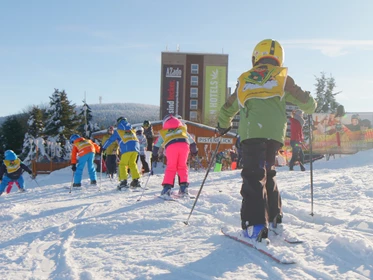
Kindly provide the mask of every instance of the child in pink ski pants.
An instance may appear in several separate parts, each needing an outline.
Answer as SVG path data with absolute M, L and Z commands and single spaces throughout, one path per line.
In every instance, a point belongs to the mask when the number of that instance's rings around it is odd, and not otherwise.
M 164 177 L 162 184 L 164 188 L 162 191 L 161 195 L 170 195 L 171 190 L 174 186 L 174 182 L 176 174 L 179 176 L 180 194 L 187 194 L 189 183 L 187 162 L 190 149 L 194 155 L 197 153 L 197 149 L 196 144 L 187 131 L 187 127 L 177 118 L 171 115 L 167 115 L 163 121 L 163 127 L 159 132 L 160 136 L 154 146 L 152 157 L 157 161 L 159 147 L 164 146 L 165 150 L 167 161 Z

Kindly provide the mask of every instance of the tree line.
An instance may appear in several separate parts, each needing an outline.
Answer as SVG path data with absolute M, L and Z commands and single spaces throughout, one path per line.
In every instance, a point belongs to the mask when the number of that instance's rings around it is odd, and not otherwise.
M 49 158 L 47 160 L 63 160 L 70 155 L 71 148 L 68 141 L 71 135 L 76 133 L 84 137 L 90 138 L 92 133 L 101 129 L 97 124 L 92 122 L 92 111 L 89 105 L 84 101 L 80 113 L 76 112 L 76 105 L 69 100 L 66 92 L 56 89 L 50 97 L 49 107 L 43 108 L 33 105 L 29 112 L 23 114 L 8 116 L 0 128 L 0 150 L 2 157 L 5 150 L 12 149 L 27 165 L 38 155 Z

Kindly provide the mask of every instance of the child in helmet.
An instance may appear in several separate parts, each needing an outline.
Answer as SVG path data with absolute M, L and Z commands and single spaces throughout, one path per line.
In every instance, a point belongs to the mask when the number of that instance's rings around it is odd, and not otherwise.
M 304 142 L 303 129 L 304 121 L 303 117 L 303 113 L 301 110 L 297 109 L 292 112 L 292 116 L 290 118 L 290 127 L 291 131 L 290 144 L 292 148 L 292 157 L 289 163 L 289 170 L 291 171 L 295 170 L 293 168 L 296 161 L 299 161 L 299 166 L 300 164 L 301 171 L 305 171 L 304 162 L 304 155 L 302 147 L 302 143 Z
M 112 179 L 114 175 L 117 171 L 117 164 L 118 148 L 118 144 L 116 141 L 109 145 L 105 152 L 106 154 L 106 161 L 107 175 Z M 102 141 L 103 145 L 113 134 L 114 132 L 114 128 L 115 127 L 111 126 L 107 129 L 107 134 L 103 135 Z
M 142 165 L 142 169 L 144 170 L 144 173 L 148 173 L 150 170 L 149 171 L 149 166 L 146 160 L 146 155 L 145 155 L 147 147 L 147 138 L 144 136 L 143 131 L 144 133 L 144 128 L 140 126 L 136 128 L 136 135 L 138 139 L 140 147 L 140 151 L 137 160 L 138 163 L 139 157 Z
M 174 186 L 175 175 L 178 174 L 179 178 L 179 187 L 180 185 L 179 194 L 182 195 L 188 195 L 188 189 L 189 183 L 187 162 L 190 149 L 193 155 L 197 155 L 197 149 L 196 144 L 190 135 L 188 134 L 186 125 L 181 122 L 181 120 L 172 115 L 167 115 L 164 119 L 162 129 L 159 131 L 160 135 L 156 143 L 153 148 L 152 157 L 157 161 L 159 147 L 164 147 L 167 161 L 163 182 L 162 181 L 163 189 L 160 195 L 166 196 L 170 196 L 171 190 Z
M 15 182 L 20 192 L 24 192 L 25 182 L 24 184 L 24 179 L 22 175 L 23 171 L 25 171 L 32 175 L 32 179 L 36 178 L 32 173 L 31 169 L 23 163 L 21 161 L 17 156 L 12 150 L 7 150 L 4 154 L 4 159 L 2 164 L 0 167 L 0 179 L 1 183 L 0 188 L 0 196 L 4 191 L 9 194 Z
M 86 139 L 77 134 L 73 134 L 70 138 L 70 143 L 73 145 L 71 153 L 71 160 L 72 168 L 74 175 L 73 187 L 81 187 L 81 183 L 83 170 L 86 163 L 87 165 L 91 185 L 97 185 L 97 179 L 96 170 L 94 164 L 94 159 L 95 153 L 100 153 L 100 146 L 88 139 Z M 80 158 L 77 161 L 77 155 Z
M 153 148 L 154 134 L 151 122 L 147 120 L 146 119 L 143 123 L 144 132 L 143 132 L 146 138 L 147 142 L 147 147 L 145 153 L 146 158 L 146 162 L 150 162 L 153 163 L 153 159 L 151 159 L 152 151 Z
M 131 124 L 124 119 L 119 121 L 117 129 L 110 138 L 106 141 L 102 147 L 103 152 L 108 148 L 110 144 L 116 141 L 119 143 L 120 154 L 121 154 L 119 165 L 119 176 L 120 184 L 118 187 L 119 191 L 122 187 L 129 188 L 127 181 L 128 175 L 127 165 L 129 167 L 133 179 L 130 186 L 134 188 L 141 187 L 139 180 L 140 176 L 137 166 L 136 161 L 140 148 L 139 142 L 136 136 L 135 130 L 133 129 Z
M 234 116 L 240 111 L 239 133 L 242 152 L 243 169 L 241 174 L 243 182 L 240 192 L 243 198 L 241 209 L 241 224 L 244 236 L 253 240 L 260 241 L 268 236 L 268 225 L 275 230 L 283 226 L 276 227 L 282 222 L 282 210 L 281 199 L 276 180 L 275 159 L 277 152 L 283 145 L 287 128 L 286 107 L 287 102 L 297 105 L 300 109 L 308 114 L 314 113 L 316 106 L 316 102 L 309 93 L 302 90 L 287 73 L 287 68 L 283 67 L 284 55 L 282 46 L 276 40 L 266 39 L 257 44 L 252 54 L 252 62 L 253 68 L 239 76 L 235 92 L 231 95 L 220 110 L 218 117 L 218 130 L 222 136 L 226 133 Z

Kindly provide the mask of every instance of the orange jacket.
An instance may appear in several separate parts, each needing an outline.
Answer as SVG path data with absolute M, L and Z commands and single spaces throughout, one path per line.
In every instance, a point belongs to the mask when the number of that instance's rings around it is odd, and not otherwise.
M 81 157 L 89 153 L 99 153 L 100 151 L 100 146 L 88 139 L 86 139 L 82 137 L 80 137 L 74 141 L 72 150 L 71 155 L 71 164 L 76 164 L 77 162 L 77 154 L 80 158 Z

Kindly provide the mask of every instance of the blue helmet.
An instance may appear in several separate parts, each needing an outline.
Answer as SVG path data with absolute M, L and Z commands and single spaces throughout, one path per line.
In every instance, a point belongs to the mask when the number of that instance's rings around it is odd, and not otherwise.
M 118 125 L 118 129 L 123 130 L 130 130 L 132 129 L 132 125 L 128 122 L 124 120 L 121 120 L 119 124 Z
M 80 138 L 80 135 L 76 134 L 72 134 L 74 135 L 71 135 L 70 139 L 70 143 L 73 144 L 73 143 L 76 139 Z
M 11 160 L 9 161 L 15 160 L 17 159 L 17 155 L 11 150 L 7 150 L 6 152 L 5 150 L 4 157 L 5 155 L 5 160 Z

